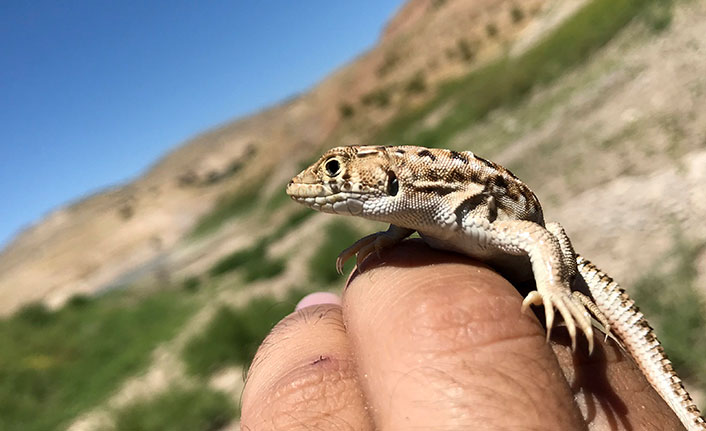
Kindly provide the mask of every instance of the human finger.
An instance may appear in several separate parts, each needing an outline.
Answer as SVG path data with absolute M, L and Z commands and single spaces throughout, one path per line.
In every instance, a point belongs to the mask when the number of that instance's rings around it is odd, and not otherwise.
M 553 352 L 545 342 L 544 331 L 536 318 L 520 313 L 522 299 L 513 286 L 492 270 L 461 255 L 433 250 L 419 242 L 407 241 L 381 254 L 381 260 L 368 265 L 351 279 L 343 298 L 344 316 L 352 353 L 356 358 L 363 391 L 368 400 L 373 419 L 378 429 L 510 429 L 584 429 L 585 425 L 567 382 Z
M 340 306 L 333 304 L 320 304 L 302 308 L 284 319 L 276 325 L 260 347 L 249 371 L 242 399 L 241 429 L 246 430 L 288 430 L 339 429 L 372 430 L 372 424 L 366 410 L 356 371 L 343 324 Z

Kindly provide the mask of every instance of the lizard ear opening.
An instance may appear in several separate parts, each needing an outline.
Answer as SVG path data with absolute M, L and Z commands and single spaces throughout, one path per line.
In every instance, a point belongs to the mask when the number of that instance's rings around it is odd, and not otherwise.
M 399 190 L 399 184 L 398 180 L 396 176 L 393 172 L 389 171 L 388 174 L 387 191 L 388 195 L 392 196 L 396 196 Z

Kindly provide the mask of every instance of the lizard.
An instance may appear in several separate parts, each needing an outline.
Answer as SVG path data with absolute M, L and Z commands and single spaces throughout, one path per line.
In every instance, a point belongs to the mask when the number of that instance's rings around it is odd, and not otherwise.
M 416 231 L 425 242 L 434 248 L 459 252 L 487 263 L 513 282 L 534 279 L 536 288 L 524 298 L 521 308 L 524 313 L 533 305 L 543 305 L 547 340 L 554 324 L 555 310 L 560 314 L 571 338 L 572 350 L 576 349 L 577 328 L 587 337 L 589 355 L 593 349 L 594 325 L 616 340 L 632 356 L 640 370 L 689 431 L 706 430 L 706 423 L 675 371 L 655 333 L 635 303 L 615 281 L 589 261 L 575 252 L 568 236 L 560 224 L 545 221 L 541 204 L 532 190 L 506 168 L 470 152 L 410 146 L 346 146 L 329 149 L 312 165 L 302 171 L 288 183 L 286 192 L 295 201 L 322 212 L 352 216 L 389 223 L 389 229 L 362 238 L 340 253 L 335 266 L 340 273 L 346 260 L 355 256 L 359 266 L 366 257 L 401 241 Z M 584 281 L 590 296 L 575 288 L 579 278 Z

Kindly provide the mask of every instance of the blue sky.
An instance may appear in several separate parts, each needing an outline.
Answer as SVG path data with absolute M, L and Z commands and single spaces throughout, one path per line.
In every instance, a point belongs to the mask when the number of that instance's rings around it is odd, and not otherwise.
M 401 0 L 369 0 L 353 2 L 311 1 L 220 1 L 198 2 L 176 1 L 66 1 L 0 1 L 0 248 L 21 228 L 37 221 L 51 209 L 102 188 L 136 177 L 168 150 L 205 129 L 262 108 L 306 89 L 375 43 L 385 23 L 402 4 Z

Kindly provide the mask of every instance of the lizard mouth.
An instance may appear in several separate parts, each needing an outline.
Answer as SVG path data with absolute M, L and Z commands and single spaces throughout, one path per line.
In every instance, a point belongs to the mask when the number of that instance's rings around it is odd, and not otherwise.
M 345 191 L 341 191 L 336 185 L 310 184 L 290 182 L 287 187 L 286 192 L 291 198 L 297 202 L 319 211 L 328 213 L 348 215 L 358 215 L 362 213 L 364 203 L 367 193 Z

